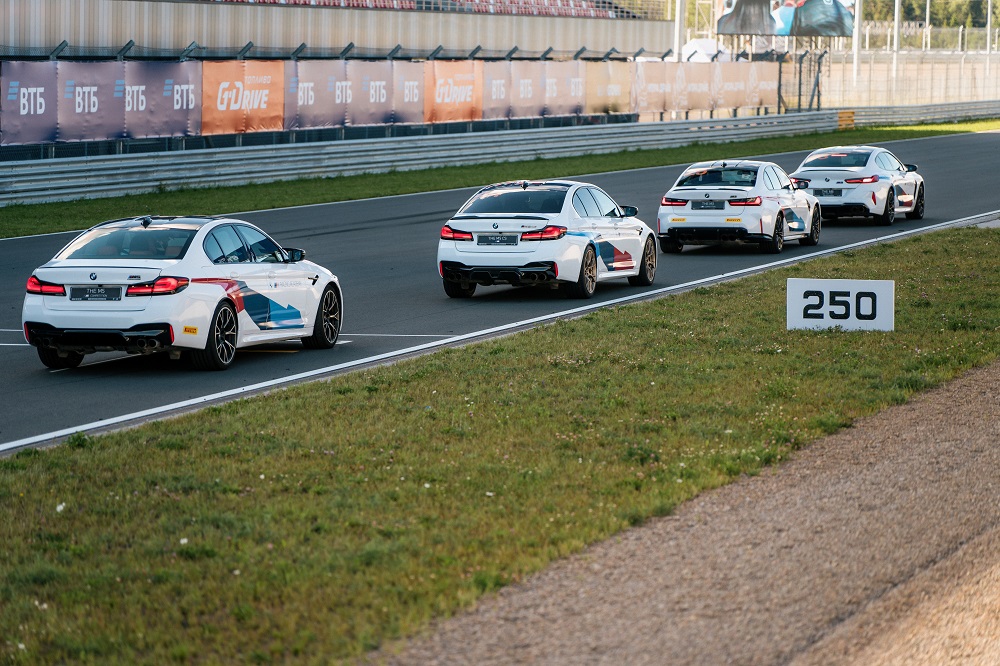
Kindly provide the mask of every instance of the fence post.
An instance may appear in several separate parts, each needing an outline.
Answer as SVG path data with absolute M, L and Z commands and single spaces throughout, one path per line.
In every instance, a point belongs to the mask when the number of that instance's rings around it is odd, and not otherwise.
M 802 110 L 802 69 L 804 60 L 809 53 L 809 50 L 805 50 L 798 59 L 798 94 L 797 109 L 800 113 Z

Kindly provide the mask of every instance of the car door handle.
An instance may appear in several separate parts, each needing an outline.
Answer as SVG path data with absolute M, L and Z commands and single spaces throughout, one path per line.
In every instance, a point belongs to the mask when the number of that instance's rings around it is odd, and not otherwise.
M 230 278 L 236 279 L 240 277 L 239 273 L 235 271 L 232 271 L 230 274 Z

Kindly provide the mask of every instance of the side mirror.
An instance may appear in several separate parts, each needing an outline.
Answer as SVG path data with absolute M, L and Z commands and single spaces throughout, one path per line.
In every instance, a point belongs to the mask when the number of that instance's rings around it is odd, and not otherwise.
M 295 263 L 305 260 L 306 253 L 304 250 L 295 248 L 283 248 L 288 256 L 288 263 Z
M 621 206 L 623 215 L 623 217 L 634 217 L 638 215 L 638 208 L 634 206 Z
M 916 172 L 918 168 L 917 165 L 913 164 L 905 164 L 904 166 L 907 172 Z

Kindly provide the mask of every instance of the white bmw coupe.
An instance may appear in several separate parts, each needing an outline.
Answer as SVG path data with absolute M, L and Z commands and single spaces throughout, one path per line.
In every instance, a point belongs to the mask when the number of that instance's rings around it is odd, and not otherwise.
M 231 366 L 237 349 L 251 345 L 299 338 L 306 348 L 333 348 L 341 331 L 343 300 L 339 280 L 330 271 L 306 259 L 303 250 L 282 247 L 258 228 L 241 220 L 211 217 L 144 217 L 108 221 L 83 232 L 28 278 L 22 313 L 23 332 L 27 342 L 36 347 L 42 363 L 51 368 L 77 368 L 87 354 L 102 351 L 123 351 L 134 355 L 165 351 L 175 358 L 186 352 L 196 368 L 222 370 Z
M 692 164 L 682 173 L 674 185 L 662 198 L 657 217 L 659 245 L 664 252 L 681 252 L 685 244 L 697 245 L 716 244 L 730 241 L 757 244 L 765 251 L 780 254 L 786 240 L 797 239 L 801 245 L 817 245 L 821 230 L 821 214 L 818 199 L 804 191 L 803 186 L 795 186 L 785 172 L 775 163 L 750 160 L 724 160 Z
M 470 298 L 479 285 L 512 284 L 562 286 L 571 297 L 588 298 L 594 294 L 598 282 L 625 277 L 632 285 L 651 286 L 655 276 L 657 255 L 653 230 L 636 217 L 638 210 L 632 206 L 620 206 L 601 189 L 588 183 L 555 180 L 505 182 L 484 187 L 471 197 L 441 229 L 437 255 L 439 272 L 447 295 L 454 298 Z
M 879 224 L 890 225 L 895 221 L 897 213 L 904 213 L 908 219 L 922 219 L 925 211 L 924 179 L 917 171 L 917 165 L 903 163 L 890 151 L 881 147 L 857 145 L 831 147 L 813 151 L 791 175 L 792 180 L 819 199 L 825 219 L 841 217 L 861 217 L 872 218 Z

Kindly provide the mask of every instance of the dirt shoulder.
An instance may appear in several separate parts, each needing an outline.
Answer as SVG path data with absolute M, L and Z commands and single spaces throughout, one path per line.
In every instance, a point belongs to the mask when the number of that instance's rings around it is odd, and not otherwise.
M 908 664 L 1000 664 L 1000 363 L 994 363 L 815 443 L 779 467 L 705 494 L 681 507 L 674 516 L 654 520 L 597 545 L 487 599 L 471 611 L 438 624 L 426 635 L 371 657 L 371 661 L 399 664 Z

